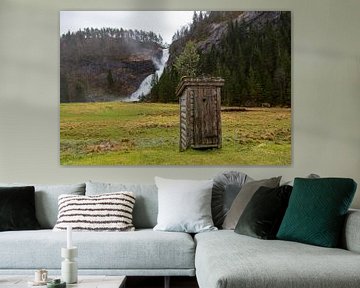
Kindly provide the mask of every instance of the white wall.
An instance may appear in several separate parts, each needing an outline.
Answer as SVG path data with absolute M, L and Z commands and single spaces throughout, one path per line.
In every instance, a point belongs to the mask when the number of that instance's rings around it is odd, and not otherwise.
M 83 182 L 90 179 L 103 181 L 152 182 L 155 175 L 178 178 L 209 178 L 221 171 L 231 169 L 243 171 L 256 178 L 281 175 L 286 179 L 296 176 L 304 176 L 313 172 L 325 176 L 340 176 L 353 178 L 360 184 L 360 35 L 358 30 L 360 26 L 360 0 L 308 0 L 289 1 L 273 0 L 229 0 L 225 1 L 209 0 L 153 1 L 147 0 L 103 0 L 54 1 L 44 0 L 0 0 L 0 182 L 61 183 Z M 77 167 L 60 167 L 59 162 L 59 10 L 119 10 L 292 10 L 293 27 L 293 142 L 293 164 L 288 167 Z M 353 206 L 360 207 L 360 187 Z

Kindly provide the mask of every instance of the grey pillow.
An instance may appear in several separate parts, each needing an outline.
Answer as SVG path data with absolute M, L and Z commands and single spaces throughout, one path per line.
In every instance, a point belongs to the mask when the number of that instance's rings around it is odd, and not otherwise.
M 35 186 L 35 201 L 36 217 L 42 229 L 52 229 L 55 225 L 57 220 L 58 212 L 58 197 L 62 194 L 81 195 L 85 195 L 85 183 L 77 184 L 52 185 L 22 184 L 16 183 L 14 184 L 4 184 L 0 183 L 0 186 L 8 187 L 11 186 Z
M 249 182 L 243 185 L 240 191 L 234 200 L 232 204 L 230 209 L 227 214 L 222 225 L 223 229 L 234 230 L 239 219 L 250 200 L 257 190 L 262 186 L 270 188 L 274 188 L 278 187 L 282 176 L 272 178 L 254 181 Z
M 308 175 L 304 178 L 315 179 L 319 178 L 321 177 L 317 174 L 312 173 Z M 284 182 L 282 185 L 285 185 L 294 186 L 294 179 L 292 179 L 292 180 Z
M 86 182 L 86 194 L 87 196 L 100 194 L 107 193 L 125 191 L 129 191 L 133 192 L 136 198 L 135 205 L 133 211 L 133 223 L 136 229 L 143 228 L 152 228 L 156 225 L 157 221 L 158 207 L 158 195 L 157 188 L 155 184 L 129 184 L 113 183 L 91 182 Z
M 216 175 L 214 179 L 214 183 L 212 191 L 212 204 L 211 202 L 212 214 L 213 219 L 215 227 L 221 228 L 225 218 L 233 202 L 240 190 L 244 183 L 253 180 L 244 173 L 236 171 L 227 171 Z
M 217 230 L 213 223 L 211 215 L 211 195 L 213 183 L 213 180 L 205 180 L 201 181 L 191 180 L 178 180 L 155 177 L 155 182 L 158 189 L 158 197 L 159 211 L 157 219 L 157 224 L 153 230 L 183 232 L 194 233 Z

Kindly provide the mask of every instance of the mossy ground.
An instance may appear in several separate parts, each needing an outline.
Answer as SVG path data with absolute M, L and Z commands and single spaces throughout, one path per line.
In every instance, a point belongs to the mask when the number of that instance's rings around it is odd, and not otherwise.
M 110 102 L 106 103 L 80 103 L 60 104 L 60 161 L 62 165 L 206 165 L 291 165 L 291 109 L 281 108 L 250 108 L 245 112 L 238 111 L 222 112 L 222 136 L 223 144 L 221 149 L 195 150 L 190 149 L 184 152 L 179 152 L 179 104 L 137 103 Z

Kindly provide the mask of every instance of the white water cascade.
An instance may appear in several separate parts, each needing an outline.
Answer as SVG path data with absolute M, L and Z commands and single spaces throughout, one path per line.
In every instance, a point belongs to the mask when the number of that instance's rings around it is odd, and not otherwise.
M 145 78 L 142 82 L 139 87 L 135 92 L 131 94 L 127 101 L 138 101 L 141 96 L 150 93 L 152 87 L 151 84 L 154 74 L 151 74 Z M 153 58 L 152 60 L 156 68 L 155 74 L 156 74 L 159 80 L 163 72 L 169 57 L 169 49 L 163 49 L 162 51 L 162 55 L 161 59 Z

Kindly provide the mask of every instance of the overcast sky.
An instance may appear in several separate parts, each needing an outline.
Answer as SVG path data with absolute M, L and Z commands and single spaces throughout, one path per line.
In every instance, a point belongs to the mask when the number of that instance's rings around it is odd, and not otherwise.
M 87 27 L 100 28 L 108 27 L 115 28 L 133 29 L 148 31 L 152 31 L 157 34 L 161 35 L 166 43 L 170 44 L 173 34 L 184 25 L 191 23 L 193 14 L 193 11 L 60 11 L 60 35 L 68 32 L 69 31 L 73 32 Z

